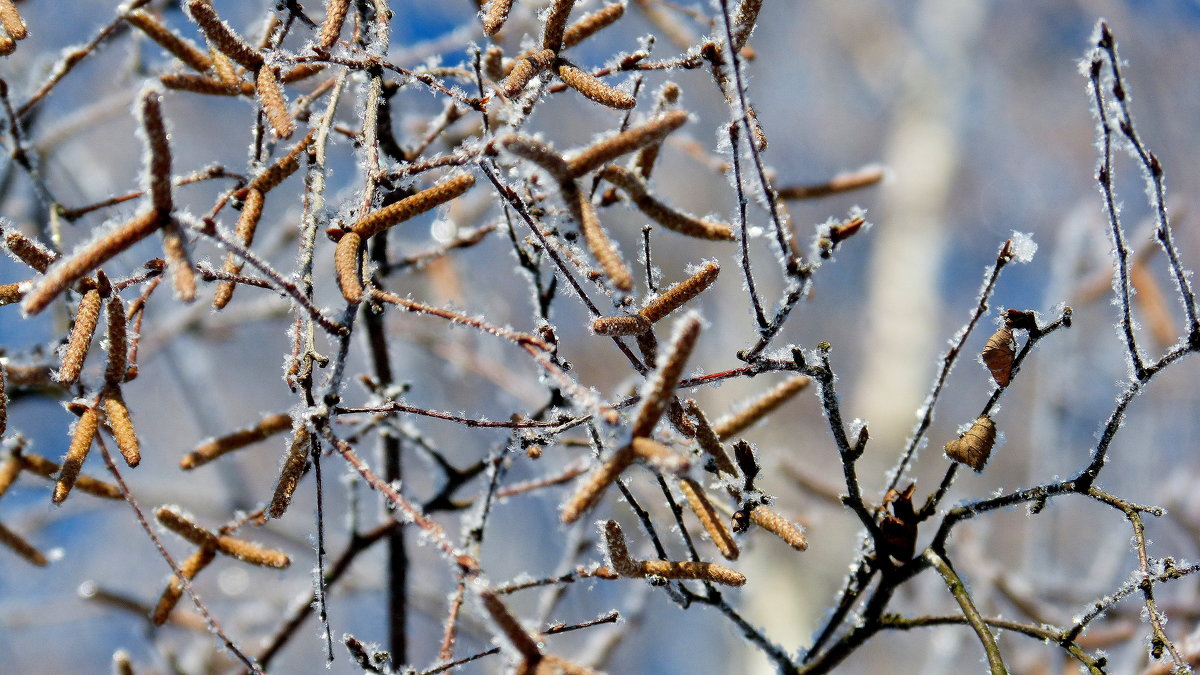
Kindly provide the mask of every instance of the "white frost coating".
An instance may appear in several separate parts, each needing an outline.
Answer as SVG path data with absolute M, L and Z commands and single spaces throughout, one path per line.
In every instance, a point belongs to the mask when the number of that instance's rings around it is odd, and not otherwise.
M 1021 232 L 1014 230 L 1011 235 L 1010 240 L 1011 243 L 1010 250 L 1014 257 L 1015 261 L 1022 263 L 1027 263 L 1031 262 L 1039 246 L 1033 240 L 1031 234 Z

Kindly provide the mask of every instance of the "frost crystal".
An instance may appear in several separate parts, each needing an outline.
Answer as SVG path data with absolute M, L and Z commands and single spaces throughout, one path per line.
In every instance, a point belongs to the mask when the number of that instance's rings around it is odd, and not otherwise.
M 1017 262 L 1023 263 L 1027 263 L 1031 262 L 1037 250 L 1038 246 L 1033 240 L 1031 234 L 1021 232 L 1014 230 L 1011 235 L 1010 239 L 1011 243 L 1010 250 Z

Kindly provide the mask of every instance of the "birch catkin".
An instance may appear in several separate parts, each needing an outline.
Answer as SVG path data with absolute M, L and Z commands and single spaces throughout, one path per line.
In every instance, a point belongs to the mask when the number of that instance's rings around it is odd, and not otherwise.
M 729 560 L 736 560 L 739 555 L 739 550 L 732 534 L 722 521 L 701 486 L 690 478 L 685 478 L 679 481 L 680 490 L 683 494 L 687 503 L 696 516 L 723 557 Z
M 639 313 L 641 317 L 650 323 L 655 323 L 673 312 L 708 288 L 716 279 L 720 270 L 720 265 L 714 261 L 709 261 L 704 264 L 699 271 L 684 281 L 673 286 L 644 307 Z
M 38 566 L 46 566 L 49 560 L 34 547 L 16 533 L 0 523 L 0 543 L 16 553 L 32 564 Z
M 189 0 L 186 5 L 191 16 L 214 47 L 234 61 L 250 70 L 257 70 L 263 63 L 263 56 L 239 36 L 221 19 L 211 5 L 210 0 Z
M 42 244 L 15 230 L 7 233 L 5 237 L 5 244 L 11 254 L 36 271 L 44 274 L 57 257 L 53 252 L 47 249 Z
M 572 181 L 561 184 L 564 200 L 568 205 L 590 252 L 615 288 L 628 293 L 632 289 L 632 273 L 617 251 L 614 245 L 601 224 L 588 194 Z
M 542 45 L 543 49 L 550 50 L 557 52 L 562 48 L 567 25 L 570 13 L 574 5 L 575 0 L 554 0 L 545 21 Z
M 485 34 L 490 36 L 499 32 L 506 20 L 513 4 L 513 0 L 489 0 L 485 9 L 484 8 L 482 23 Z
M 212 440 L 200 445 L 181 459 L 180 466 L 182 470 L 191 470 L 208 463 L 228 453 L 261 441 L 292 427 L 292 418 L 286 414 L 273 414 L 263 418 L 255 425 Z
M 692 314 L 680 321 L 668 351 L 661 364 L 644 387 L 642 391 L 642 402 L 630 432 L 633 437 L 650 437 L 673 395 L 676 384 L 697 341 L 701 327 L 699 318 Z
M 160 228 L 162 221 L 154 210 L 150 210 L 141 214 L 85 246 L 70 257 L 50 268 L 25 297 L 22 307 L 26 314 L 35 315 L 39 313 L 72 284 L 94 270 L 102 264 Z
M 810 384 L 810 378 L 800 375 L 787 380 L 752 402 L 742 410 L 725 419 L 719 420 L 713 429 L 719 438 L 723 441 L 737 435 L 776 409 Z
M 352 226 L 351 230 L 365 240 L 382 232 L 390 227 L 403 222 L 432 209 L 461 195 L 474 185 L 475 179 L 471 173 L 463 173 L 443 181 L 433 186 L 373 212 L 363 217 Z
M 129 467 L 136 467 L 140 462 L 140 446 L 127 405 L 124 400 L 119 387 L 115 384 L 110 384 L 103 389 L 101 395 L 101 405 L 104 411 L 105 422 L 117 443 L 118 448 Z
M 289 138 L 294 131 L 295 127 L 294 121 L 289 113 L 286 99 L 275 69 L 268 65 L 264 64 L 256 70 L 255 86 L 261 106 L 268 119 L 275 135 L 279 138 Z
M 140 108 L 149 156 L 147 167 L 147 176 L 152 206 L 160 217 L 166 217 L 173 209 L 171 177 L 171 155 L 166 128 L 161 109 L 161 93 L 152 88 L 143 95 Z
M 116 485 L 92 478 L 80 473 L 75 480 L 74 489 L 103 498 L 115 500 L 123 500 L 124 496 Z M 20 463 L 21 469 L 50 480 L 55 480 L 55 474 L 61 471 L 60 465 L 43 457 L 22 452 L 17 458 Z
M 363 289 L 358 269 L 359 253 L 362 243 L 362 238 L 352 230 L 344 233 L 337 243 L 334 256 L 334 264 L 338 286 L 346 300 L 351 303 L 357 304 L 361 302 L 363 297 Z
M 563 507 L 561 517 L 564 523 L 574 522 L 594 504 L 612 482 L 627 468 L 632 464 L 637 455 L 635 451 L 631 445 L 626 445 L 614 452 L 607 461 L 585 478 L 574 494 Z
M 708 240 L 733 241 L 735 237 L 732 226 L 705 220 L 688 215 L 667 205 L 651 195 L 643 181 L 630 171 L 617 165 L 608 165 L 601 173 L 602 177 L 625 191 L 638 209 L 662 226 L 685 235 Z
M 106 307 L 106 313 L 107 347 L 108 357 L 105 374 L 105 382 L 110 385 L 116 385 L 125 381 L 127 373 L 128 355 L 128 344 L 125 306 L 120 297 L 114 294 L 108 300 Z
M 290 503 L 296 487 L 303 474 L 308 462 L 310 446 L 310 434 L 305 427 L 301 426 L 296 428 L 277 482 L 273 497 L 268 508 L 268 513 L 271 518 L 280 518 L 286 511 Z
M 70 335 L 63 352 L 61 364 L 56 377 L 57 381 L 63 385 L 71 385 L 77 381 L 84 361 L 88 353 L 98 323 L 102 301 L 100 291 L 94 288 L 85 292 L 79 303 Z
M 52 498 L 53 503 L 60 504 L 66 499 L 74 485 L 97 432 L 98 424 L 98 412 L 96 408 L 89 407 L 84 410 L 74 426 L 69 449 L 61 467 L 53 493 Z
M 750 514 L 752 522 L 764 529 L 774 534 L 794 549 L 802 551 L 807 549 L 808 545 L 806 538 L 802 530 L 787 519 L 765 506 L 760 505 L 752 510 Z
M 632 559 L 629 555 L 621 528 L 617 522 L 610 520 L 605 523 L 604 528 L 606 542 L 613 568 L 622 576 L 638 578 L 649 576 L 659 576 L 669 579 L 698 579 L 733 586 L 745 585 L 746 578 L 741 574 L 729 568 L 711 563 L 688 561 L 639 561 Z
M 325 15 L 316 45 L 318 50 L 325 51 L 330 50 L 338 40 L 349 8 L 350 0 L 327 0 L 325 4 Z
M 183 594 L 183 585 L 177 576 L 172 576 L 152 614 L 152 622 L 156 625 L 163 625 Z M 190 581 L 215 558 L 215 548 L 203 547 L 195 552 L 184 561 L 180 569 L 184 577 Z
M 688 113 L 681 110 L 668 112 L 643 124 L 603 139 L 568 159 L 568 163 L 572 176 L 581 176 L 610 162 L 617 158 L 651 144 L 659 143 L 669 134 L 687 122 Z
M 145 11 L 139 9 L 125 15 L 125 20 L 140 30 L 148 37 L 192 69 L 200 73 L 208 71 L 212 65 L 212 60 L 210 56 L 190 41 L 183 38 L 169 29 L 156 18 Z
M 528 85 L 529 81 L 552 66 L 555 61 L 556 55 L 554 51 L 549 49 L 544 49 L 517 59 L 507 76 L 501 84 L 501 90 L 505 97 L 511 98 L 517 96 Z
M 614 23 L 623 16 L 625 5 L 621 3 L 613 3 L 581 17 L 569 25 L 562 38 L 562 49 L 569 49 L 606 27 Z
M 629 110 L 636 106 L 636 98 L 630 94 L 626 92 L 608 85 L 601 80 L 582 70 L 564 59 L 559 59 L 556 64 L 556 72 L 561 81 L 582 94 L 588 99 L 605 106 L 620 110 Z
M 236 226 L 235 235 L 242 246 L 247 248 L 251 244 L 261 216 L 264 202 L 263 192 L 257 189 L 251 188 L 247 191 Z M 232 298 L 236 285 L 234 281 L 221 281 L 218 285 L 214 297 L 213 304 L 216 309 L 223 309 Z M 243 266 L 232 252 L 226 252 L 224 264 L 224 271 L 231 275 L 239 275 Z
M 205 76 L 185 73 L 165 73 L 159 76 L 160 83 L 166 88 L 210 95 L 228 96 L 251 95 L 256 93 L 255 85 L 249 82 L 220 80 Z

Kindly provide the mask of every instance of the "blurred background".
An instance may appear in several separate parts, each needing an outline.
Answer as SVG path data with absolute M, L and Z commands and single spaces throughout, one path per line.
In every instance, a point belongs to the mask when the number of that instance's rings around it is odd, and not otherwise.
M 857 193 L 788 204 L 798 241 L 811 242 L 817 225 L 863 208 L 872 227 L 849 241 L 818 271 L 812 296 L 799 305 L 775 345 L 830 343 L 843 415 L 867 421 L 871 438 L 859 470 L 867 500 L 877 504 L 951 339 L 970 315 L 986 270 L 1013 231 L 1029 233 L 1039 248 L 1032 262 L 1005 269 L 983 322 L 968 340 L 912 474 L 921 496 L 933 490 L 948 465 L 940 447 L 981 410 L 994 385 L 976 356 L 1005 308 L 1034 309 L 1046 321 L 1070 304 L 1076 324 L 1041 343 L 994 415 L 1003 439 L 984 474 L 961 473 L 946 505 L 1073 475 L 1083 466 L 1126 375 L 1109 283 L 1110 245 L 1096 182 L 1095 121 L 1080 63 L 1098 19 L 1106 17 L 1119 43 L 1139 132 L 1164 165 L 1177 242 L 1190 269 L 1200 260 L 1197 141 L 1200 124 L 1200 5 L 1194 2 L 862 2 L 766 2 L 750 44 L 748 92 L 770 143 L 763 155 L 779 186 L 814 183 L 872 163 L 887 167 L 884 183 Z M 279 437 L 187 474 L 177 459 L 200 442 L 296 404 L 279 371 L 291 348 L 289 304 L 270 293 L 243 288 L 228 309 L 215 314 L 206 286 L 195 306 L 182 306 L 160 291 L 147 310 L 139 378 L 124 389 L 144 446 L 142 466 L 126 476 L 144 508 L 176 503 L 212 528 L 269 498 L 284 445 Z M 0 672 L 100 672 L 118 649 L 127 649 L 141 672 L 220 672 L 235 667 L 200 624 L 150 628 L 144 617 L 103 600 L 107 592 L 152 605 L 169 573 L 124 503 L 75 497 L 60 508 L 49 505 L 49 483 L 24 477 L 0 500 L 0 520 L 57 558 L 39 569 L 0 549 Z M 766 536 L 749 537 L 737 566 L 751 582 L 725 596 L 789 654 L 809 646 L 857 551 L 858 520 L 838 504 L 842 468 L 812 389 L 747 433 L 767 469 L 760 481 L 780 512 L 806 525 L 811 549 L 801 554 Z M 1066 497 L 1032 518 L 1022 509 L 992 514 L 956 529 L 950 552 L 984 614 L 1063 625 L 1131 577 L 1136 565 L 1128 523 L 1114 510 Z M 64 205 L 79 206 L 137 189 L 144 179 L 132 103 L 168 62 L 157 45 L 126 32 L 80 64 L 38 109 L 27 132 L 45 182 Z M 580 660 L 611 650 L 600 666 L 613 673 L 772 672 L 769 662 L 711 607 L 681 611 L 658 589 L 625 579 L 572 585 L 546 622 L 575 623 L 617 608 L 627 620 L 547 640 L 548 651 Z M 1153 555 L 1193 561 L 1200 553 L 1195 363 L 1185 360 L 1160 378 L 1132 407 L 1099 484 L 1110 493 L 1171 509 L 1148 525 Z M 388 314 L 389 348 L 409 404 L 501 420 L 546 402 L 536 366 L 511 345 L 422 317 Z M 293 555 L 292 569 L 278 573 L 219 561 L 195 583 L 230 635 L 250 653 L 312 585 L 314 500 L 309 476 L 287 516 L 254 534 Z M 732 221 L 736 195 L 711 162 L 729 113 L 707 70 L 644 73 L 643 92 L 674 80 L 693 119 L 667 144 L 654 177 L 657 195 L 692 212 Z M 557 487 L 496 505 L 481 556 L 491 581 L 546 577 L 603 558 L 590 524 L 564 529 L 557 512 L 570 487 Z M 391 290 L 532 331 L 534 305 L 505 235 L 496 232 L 478 245 L 399 278 Z M 756 336 L 734 246 L 655 232 L 651 241 L 661 284 L 675 283 L 706 258 L 722 263 L 722 277 L 696 304 L 708 325 L 689 367 L 699 374 L 733 368 Z M 245 171 L 254 102 L 169 91 L 165 103 L 177 176 L 215 163 Z M 84 43 L 115 16 L 115 2 L 18 2 L 31 34 L 0 67 L 14 102 L 27 100 L 66 47 Z M 485 45 L 473 2 L 394 2 L 390 59 L 405 67 L 460 64 L 471 41 Z M 976 636 L 961 626 L 874 637 L 842 666 L 845 672 L 974 673 L 985 664 Z M 570 52 L 577 64 L 597 67 L 654 34 L 653 58 L 669 59 L 683 50 L 646 12 L 662 12 L 682 36 L 704 36 L 708 2 L 631 2 L 622 21 Z M 640 382 L 610 341 L 588 333 L 585 308 L 564 293 L 551 316 L 575 378 L 612 400 Z M 409 659 L 418 670 L 434 666 L 453 575 L 414 532 Z M 329 609 L 334 634 L 385 641 L 384 558 L 382 549 L 364 555 L 332 594 Z M 503 223 L 492 192 L 479 186 L 466 197 L 395 231 L 392 250 L 412 255 L 471 227 Z M 538 106 L 526 126 L 562 149 L 578 148 L 621 123 L 621 113 L 561 94 Z M 1182 335 L 1182 316 L 1161 251 L 1147 253 L 1137 309 L 1145 351 L 1155 357 Z M 11 401 L 8 425 L 42 455 L 62 456 L 72 415 L 51 397 L 24 394 Z M 69 321 L 63 308 L 24 320 L 16 305 L 0 308 L 0 344 L 14 363 L 46 360 Z M 327 551 L 344 548 L 352 512 L 368 527 L 380 517 L 374 498 L 333 460 L 326 462 Z M 295 176 L 271 195 L 257 246 L 283 271 L 293 270 L 303 185 Z M 1145 664 L 1143 608 L 1131 597 L 1093 630 L 1116 672 L 1135 672 Z M 510 434 L 412 418 L 410 428 L 461 466 L 505 448 Z M 352 142 L 342 134 L 332 140 L 325 226 L 353 217 L 363 184 Z M 3 166 L 0 214 L 29 234 L 47 228 L 47 207 L 23 169 Z M 1155 249 L 1139 168 L 1122 152 L 1116 178 L 1131 249 Z M 999 639 L 1014 672 L 1072 672 L 1057 647 L 1007 633 Z M 890 610 L 912 616 L 957 611 L 940 578 L 925 573 L 893 600 Z M 407 87 L 392 101 L 396 136 L 414 140 L 443 104 L 425 91 Z M 1186 578 L 1158 590 L 1175 639 L 1191 633 L 1200 615 L 1196 581 Z M 694 391 L 712 418 L 784 379 L 770 374 Z M 311 619 L 274 663 L 272 672 L 320 672 L 323 646 Z M 554 475 L 588 450 L 555 445 L 538 461 L 514 457 L 505 482 Z M 638 260 L 642 215 L 620 204 L 603 213 L 628 261 Z M 418 448 L 405 447 L 406 493 L 421 501 L 438 491 L 437 472 Z M 765 235 L 750 246 L 759 292 L 773 306 L 783 286 Z M 63 225 L 64 250 L 137 209 L 134 201 Z M 234 28 L 255 39 L 272 2 L 214 2 Z M 500 43 L 515 54 L 546 2 L 518 2 Z M 340 311 L 328 240 L 318 242 L 318 303 Z M 482 612 L 470 605 L 457 655 L 492 646 Z M 206 213 L 224 184 L 201 183 L 178 192 L 194 214 Z M 354 83 L 338 117 L 348 130 L 360 126 L 362 83 Z M 545 598 L 529 590 L 510 597 L 513 610 L 534 624 Z M 644 470 L 630 481 L 656 515 L 668 514 Z M 166 22 L 196 41 L 200 36 L 174 3 L 157 3 Z M 611 493 L 594 516 L 632 522 L 628 506 Z M 157 253 L 147 242 L 111 264 L 132 269 Z M 347 372 L 367 372 L 366 340 L 355 340 Z M 0 261 L 0 283 L 24 280 L 29 272 L 6 258 Z M 499 672 L 503 660 L 490 656 L 458 672 Z M 349 405 L 366 402 L 370 392 L 350 381 L 343 395 Z M 750 222 L 766 230 L 769 217 L 752 199 Z M 332 672 L 357 671 L 340 646 Z M 177 558 L 190 551 L 175 535 L 162 535 Z M 219 262 L 221 251 L 198 244 L 196 258 Z M 1165 315 L 1146 302 L 1156 287 L 1164 297 Z M 456 534 L 461 513 L 436 516 Z M 319 21 L 324 8 L 312 1 L 298 4 Z M 102 477 L 105 467 L 93 456 L 84 471 Z M 91 378 L 103 369 L 95 344 Z M 284 48 L 301 50 L 303 31 Z

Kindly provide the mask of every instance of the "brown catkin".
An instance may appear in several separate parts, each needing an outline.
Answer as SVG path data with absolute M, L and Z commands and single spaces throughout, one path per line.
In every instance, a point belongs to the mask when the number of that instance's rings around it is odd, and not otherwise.
M 510 98 L 517 96 L 525 88 L 529 81 L 553 65 L 556 57 L 554 50 L 544 49 L 517 59 L 506 77 L 500 85 L 501 91 L 505 97 Z
M 714 261 L 709 261 L 704 264 L 700 270 L 684 281 L 673 286 L 644 307 L 639 313 L 644 318 L 651 323 L 655 323 L 667 316 L 708 288 L 716 279 L 720 270 L 720 265 Z
M 619 20 L 623 15 L 625 7 L 624 3 L 613 3 L 581 17 L 570 25 L 564 33 L 562 40 L 562 48 L 567 49 L 573 47 L 597 32 Z
M 640 576 L 640 566 L 629 554 L 626 542 L 619 524 L 612 519 L 604 523 L 604 533 L 608 552 L 612 567 L 617 574 L 626 577 L 635 577 Z
M 793 396 L 807 387 L 811 382 L 809 378 L 799 374 L 787 380 L 749 404 L 742 410 L 728 417 L 718 421 L 713 428 L 718 437 L 723 441 L 737 435 L 755 423 L 775 410 Z
M 561 518 L 564 523 L 574 522 L 594 504 L 612 482 L 627 468 L 632 464 L 637 455 L 631 444 L 615 451 L 604 464 L 583 479 L 581 484 L 562 509 Z
M 542 44 L 543 49 L 550 50 L 557 52 L 562 48 L 569 16 L 576 0 L 554 0 L 545 21 Z
M 639 210 L 659 224 L 668 229 L 690 236 L 707 240 L 732 241 L 736 238 L 732 226 L 705 220 L 685 214 L 667 205 L 651 195 L 645 183 L 631 171 L 616 165 L 608 165 L 601 173 L 602 177 L 625 191 Z
M 0 56 L 6 56 L 12 54 L 15 50 L 16 46 L 16 42 L 6 34 L 0 33 Z
M 615 288 L 627 292 L 632 290 L 632 273 L 620 255 L 603 227 L 587 192 L 579 188 L 575 181 L 569 181 L 561 185 L 562 195 L 579 227 L 580 232 L 590 252 Z
M 74 489 L 99 497 L 116 500 L 125 499 L 118 486 L 81 474 L 75 480 Z M 18 458 L 22 469 L 51 480 L 61 469 L 60 465 L 46 458 L 36 455 L 22 453 Z
M 172 89 L 204 94 L 226 96 L 251 95 L 255 94 L 255 86 L 248 82 L 230 82 L 219 80 L 204 76 L 181 73 L 168 73 L 160 75 L 159 79 L 163 86 Z
M 573 176 L 578 177 L 611 162 L 617 158 L 651 144 L 659 143 L 669 134 L 687 122 L 688 113 L 681 110 L 668 112 L 645 123 L 601 140 L 578 153 L 567 161 Z
M 1010 384 L 1015 353 L 1015 344 L 1012 329 L 1007 326 L 1002 326 L 988 339 L 982 352 L 981 357 L 996 383 L 1004 388 Z
M 745 45 L 755 26 L 762 4 L 762 0 L 740 0 L 732 20 L 733 27 L 732 45 L 733 51 L 740 51 Z
M 290 566 L 290 558 L 282 552 L 265 548 L 247 541 L 229 536 L 218 536 L 217 545 L 220 552 L 252 565 L 277 569 L 284 569 Z
M 461 195 L 474 185 L 475 179 L 471 173 L 462 173 L 369 214 L 363 217 L 352 226 L 352 230 L 365 240 L 384 231 L 390 227 L 405 221 L 451 200 Z
M 949 442 L 945 446 L 945 452 L 953 460 L 967 465 L 977 472 L 982 472 L 989 458 L 996 439 L 996 426 L 989 416 L 983 415 L 976 419 L 970 428 L 960 437 Z
M 570 180 L 570 173 L 565 159 L 549 145 L 536 139 L 516 134 L 511 134 L 499 139 L 498 146 L 522 158 L 533 162 L 547 172 L 556 182 L 561 184 Z
M 127 318 L 124 304 L 120 297 L 114 294 L 108 299 L 106 309 L 107 350 L 108 354 L 105 375 L 105 384 L 116 385 L 126 380 L 128 361 Z
M 619 316 L 599 317 L 592 322 L 592 329 L 596 334 L 606 336 L 637 336 L 649 331 L 652 327 L 649 321 L 640 315 L 625 315 Z
M 69 448 L 58 475 L 52 498 L 53 503 L 60 504 L 66 499 L 75 483 L 97 432 L 99 416 L 96 408 L 89 407 L 84 410 L 80 417 L 75 423 L 72 430 L 72 436 Z
M 537 643 L 521 624 L 511 613 L 492 590 L 484 590 L 479 593 L 482 604 L 497 626 L 506 637 L 515 650 L 519 653 L 526 662 L 537 662 L 542 656 Z
M 255 85 L 259 100 L 275 135 L 279 138 L 289 138 L 295 130 L 295 123 L 288 109 L 286 98 L 275 69 L 267 65 L 262 65 L 256 72 Z
M 296 428 L 281 470 L 272 499 L 268 508 L 268 513 L 271 518 L 280 518 L 286 511 L 290 503 L 296 487 L 307 465 L 310 447 L 310 434 L 305 427 L 301 426 Z
M 736 560 L 739 555 L 739 550 L 731 532 L 722 521 L 704 491 L 703 487 L 690 478 L 684 478 L 679 482 L 679 486 L 689 506 L 696 516 L 723 557 L 729 560 Z
M 340 290 L 347 301 L 356 304 L 361 302 L 363 297 L 363 289 L 358 269 L 359 254 L 362 243 L 362 238 L 352 230 L 344 233 L 337 243 L 334 256 L 334 262 L 337 281 Z
M 252 180 L 247 187 L 250 190 L 256 190 L 264 194 L 276 187 L 300 168 L 300 156 L 308 149 L 315 137 L 315 131 L 311 131 L 302 139 L 284 156 L 267 168 Z
M 0 523 L 0 543 L 19 555 L 32 564 L 38 566 L 46 566 L 48 562 L 47 558 L 23 538 Z
M 768 507 L 760 505 L 754 508 L 750 514 L 752 522 L 764 529 L 774 534 L 794 549 L 802 551 L 807 549 L 808 543 L 803 531 L 790 521 Z
M 746 584 L 746 577 L 733 569 L 709 562 L 679 561 L 645 561 L 640 563 L 641 576 L 660 576 L 667 579 L 688 580 L 702 580 L 737 587 Z
M 148 37 L 192 69 L 200 73 L 207 72 L 212 65 L 212 60 L 208 53 L 202 50 L 190 41 L 183 38 L 168 28 L 155 17 L 143 10 L 136 10 L 125 15 L 125 20 L 140 30 Z
M 0 286 L 0 306 L 19 303 L 25 296 L 26 291 L 29 286 L 29 282 L 15 282 L 1 285 Z
M 136 217 L 90 243 L 49 270 L 26 295 L 22 307 L 27 315 L 38 314 L 73 283 L 161 227 L 162 221 L 154 210 L 150 210 Z
M 15 4 L 12 0 L 0 0 L 0 24 L 11 39 L 16 40 L 21 40 L 27 37 L 28 34 L 26 26 Z
M 101 404 L 104 411 L 105 424 L 109 428 L 121 454 L 130 467 L 136 467 L 140 462 L 140 446 L 131 417 L 118 385 L 114 383 L 105 386 L 101 394 Z
M 173 218 L 168 218 L 162 227 L 162 240 L 164 255 L 171 275 L 176 296 L 183 302 L 193 302 L 196 295 L 196 286 L 195 275 L 186 246 L 186 237 L 181 223 Z
M 325 15 L 317 41 L 316 48 L 322 51 L 327 51 L 331 49 L 339 38 L 350 4 L 349 0 L 327 0 L 325 4 Z
M 10 452 L 0 463 L 0 497 L 2 497 L 16 480 L 21 472 L 22 466 L 19 456 L 14 452 Z
M 227 56 L 249 70 L 257 70 L 263 63 L 263 56 L 247 43 L 222 21 L 211 5 L 210 0 L 188 0 L 187 8 L 193 18 L 214 47 Z
M 647 438 L 632 438 L 631 445 L 636 456 L 664 471 L 675 474 L 684 474 L 690 469 L 690 461 L 686 456 L 674 451 L 662 444 Z
M 100 291 L 94 288 L 84 293 L 79 303 L 70 335 L 63 352 L 62 360 L 56 379 L 61 385 L 71 385 L 77 381 L 83 364 L 89 350 L 98 323 L 102 301 Z
M 636 98 L 629 93 L 608 85 L 601 80 L 563 59 L 559 59 L 556 64 L 556 71 L 561 81 L 582 94 L 587 98 L 602 105 L 619 110 L 629 110 L 636 106 Z
M 55 253 L 47 249 L 42 244 L 16 230 L 6 233 L 5 243 L 9 251 L 18 259 L 36 271 L 44 274 L 57 257 Z
M 173 210 L 171 175 L 171 155 L 168 139 L 168 134 L 162 114 L 161 105 L 161 92 L 151 89 L 143 95 L 141 105 L 141 116 L 149 154 L 147 169 L 147 178 L 153 207 L 163 218 Z
M 810 185 L 782 187 L 777 191 L 777 195 L 780 199 L 791 200 L 812 199 L 858 189 L 879 183 L 885 176 L 885 172 L 882 167 L 871 165 L 854 171 L 836 175 L 825 183 Z
M 499 32 L 506 20 L 513 4 L 513 0 L 489 0 L 486 7 L 483 11 L 482 24 L 485 34 L 489 36 L 494 35 Z
M 199 525 L 172 507 L 163 506 L 158 508 L 155 513 L 156 520 L 165 527 L 189 542 L 201 547 L 216 547 L 218 537 Z
M 234 432 L 201 444 L 181 459 L 180 466 L 182 470 L 190 470 L 208 463 L 223 455 L 261 441 L 292 427 L 292 418 L 286 414 L 272 414 L 264 417 L 254 426 Z
M 630 432 L 633 437 L 650 437 L 673 395 L 676 384 L 696 343 L 701 327 L 699 318 L 694 314 L 690 314 L 679 322 L 667 354 L 642 390 L 642 402 Z
M 280 81 L 284 84 L 289 84 L 303 80 L 318 74 L 324 71 L 326 67 L 324 64 L 316 63 L 301 63 L 280 74 Z
M 237 224 L 235 234 L 238 241 L 243 247 L 249 247 L 253 240 L 254 235 L 263 210 L 264 198 L 263 192 L 257 189 L 252 188 L 247 191 Z M 213 305 L 215 309 L 223 309 L 231 299 L 237 283 L 230 281 L 221 281 L 218 285 L 214 296 Z M 224 271 L 231 275 L 239 275 L 243 266 L 232 252 L 226 252 L 224 264 Z
M 503 60 L 503 49 L 497 45 L 490 45 L 484 52 L 482 61 L 483 71 L 486 76 L 493 81 L 499 83 L 505 76 Z
M 154 625 L 162 625 L 167 619 L 183 593 L 183 585 L 177 576 L 172 576 L 153 612 L 151 617 Z M 215 548 L 209 547 L 202 547 L 186 559 L 180 567 L 183 576 L 190 581 L 215 558 Z
M 696 434 L 695 438 L 702 450 L 712 458 L 719 473 L 724 473 L 731 477 L 736 477 L 739 473 L 733 461 L 726 450 L 721 444 L 721 440 L 713 429 L 706 416 L 693 399 L 689 399 L 685 405 L 685 412 L 695 420 Z

